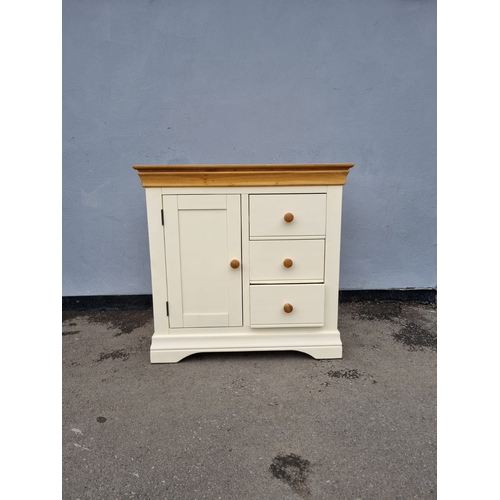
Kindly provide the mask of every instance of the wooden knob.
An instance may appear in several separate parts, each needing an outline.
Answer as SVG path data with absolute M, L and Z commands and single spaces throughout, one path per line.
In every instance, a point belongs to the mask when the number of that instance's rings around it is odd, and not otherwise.
M 236 269 L 240 266 L 240 262 L 236 259 L 233 259 L 230 263 L 231 268 Z
M 293 306 L 291 304 L 287 303 L 286 303 L 283 308 L 286 313 L 291 313 L 293 310 Z
M 291 213 L 289 212 L 284 215 L 284 220 L 289 223 L 290 222 L 292 222 L 294 218 L 294 215 Z
M 292 267 L 293 263 L 292 259 L 286 258 L 283 262 L 284 267 L 288 268 Z

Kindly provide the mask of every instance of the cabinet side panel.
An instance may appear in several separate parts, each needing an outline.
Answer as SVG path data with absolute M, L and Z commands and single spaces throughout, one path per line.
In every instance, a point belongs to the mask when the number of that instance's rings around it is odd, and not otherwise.
M 164 252 L 163 227 L 161 224 L 161 217 L 162 201 L 161 188 L 145 188 L 146 195 L 150 259 L 152 282 L 153 309 L 154 317 L 154 332 L 167 332 L 168 326 L 166 311 L 167 292 L 166 279 L 166 270 Z
M 341 225 L 342 191 L 342 186 L 328 186 L 327 199 L 327 212 L 326 229 L 327 235 L 325 249 L 325 324 L 328 328 L 336 330 L 338 322 L 338 307 L 339 285 L 340 249 Z

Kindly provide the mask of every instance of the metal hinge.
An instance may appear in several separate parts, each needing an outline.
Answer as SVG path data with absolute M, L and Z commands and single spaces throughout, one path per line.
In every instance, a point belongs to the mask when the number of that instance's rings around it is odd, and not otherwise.
M 169 303 L 167 300 L 166 305 L 166 312 L 168 318 L 169 315 Z
M 161 222 L 163 226 L 164 224 L 164 212 L 162 208 L 161 210 Z

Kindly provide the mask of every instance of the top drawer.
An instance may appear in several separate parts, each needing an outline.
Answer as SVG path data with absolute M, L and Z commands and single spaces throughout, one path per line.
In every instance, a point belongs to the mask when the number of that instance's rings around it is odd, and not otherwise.
M 323 237 L 325 233 L 326 207 L 326 194 L 322 193 L 315 194 L 294 194 L 250 195 L 250 237 L 272 237 L 303 236 L 310 237 L 314 236 Z

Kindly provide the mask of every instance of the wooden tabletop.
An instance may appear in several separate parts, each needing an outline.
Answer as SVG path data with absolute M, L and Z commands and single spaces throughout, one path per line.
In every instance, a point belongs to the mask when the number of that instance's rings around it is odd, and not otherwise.
M 350 168 L 354 167 L 353 163 L 309 163 L 305 164 L 204 164 L 160 165 L 136 165 L 132 167 L 138 171 L 143 187 L 198 186 L 283 186 L 306 185 L 344 185 Z

